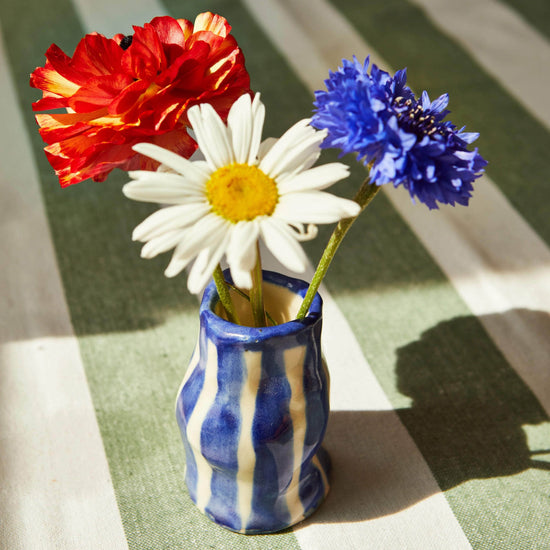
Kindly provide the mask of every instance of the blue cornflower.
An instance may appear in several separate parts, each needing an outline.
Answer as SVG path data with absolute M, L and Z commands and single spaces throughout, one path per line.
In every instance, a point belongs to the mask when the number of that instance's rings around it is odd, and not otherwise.
M 432 102 L 425 91 L 419 100 L 406 84 L 406 70 L 397 71 L 393 77 L 373 64 L 368 75 L 369 58 L 362 64 L 354 57 L 352 61 L 344 59 L 341 66 L 325 80 L 326 90 L 315 92 L 315 109 L 311 124 L 318 129 L 328 129 L 328 135 L 321 147 L 341 149 L 342 154 L 357 153 L 358 160 L 370 166 L 370 181 L 378 186 L 392 182 L 395 187 L 402 185 L 408 190 L 413 200 L 417 198 L 431 209 L 438 208 L 437 203 L 467 205 L 473 189 L 472 182 L 481 175 L 487 163 L 475 148 L 472 152 L 467 148 L 480 134 L 460 131 L 450 122 L 444 120 L 447 114 L 448 93 Z

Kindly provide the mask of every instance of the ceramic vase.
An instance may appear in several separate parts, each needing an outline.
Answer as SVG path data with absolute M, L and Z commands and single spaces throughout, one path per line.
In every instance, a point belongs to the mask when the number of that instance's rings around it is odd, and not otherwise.
M 213 283 L 205 290 L 200 309 L 200 331 L 196 348 L 177 397 L 176 414 L 186 453 L 186 482 L 191 498 L 199 509 L 215 522 L 231 530 L 248 534 L 276 532 L 301 521 L 315 511 L 328 492 L 329 458 L 321 445 L 329 416 L 329 377 L 321 352 L 322 300 L 317 294 L 307 317 L 301 321 L 293 320 L 307 289 L 306 282 L 264 270 L 264 293 L 266 309 L 279 324 L 263 328 L 235 325 L 221 317 L 218 295 Z M 243 299 L 242 312 L 249 307 Z

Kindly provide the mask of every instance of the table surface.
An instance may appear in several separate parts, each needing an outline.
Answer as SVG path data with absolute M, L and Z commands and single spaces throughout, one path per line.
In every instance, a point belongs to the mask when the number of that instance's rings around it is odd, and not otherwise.
M 550 152 L 550 11 L 546 0 L 337 0 L 214 0 L 210 2 L 167 0 L 0 0 L 1 46 L 0 249 L 0 547 L 8 549 L 311 549 L 550 549 Z M 53 41 L 70 54 L 85 32 L 95 30 L 110 36 L 162 14 L 191 19 L 208 8 L 227 17 L 245 54 L 254 90 L 260 91 L 267 108 L 266 135 L 276 136 L 311 111 L 312 93 L 345 56 L 370 57 L 388 71 L 408 66 L 409 82 L 415 91 L 428 90 L 432 98 L 448 90 L 453 123 L 482 133 L 477 145 L 490 164 L 469 206 L 430 211 L 421 204 L 412 205 L 403 189 L 385 188 L 350 232 L 326 280 L 323 344 L 332 379 L 332 414 L 325 442 L 334 462 L 331 493 L 322 508 L 309 520 L 287 532 L 266 536 L 240 536 L 213 525 L 192 506 L 183 483 L 184 453 L 174 416 L 174 399 L 194 346 L 198 323 L 196 298 L 187 294 L 184 276 L 169 281 L 161 274 L 169 259 L 141 260 L 130 231 L 153 207 L 126 200 L 120 191 L 127 175 L 114 172 L 105 183 L 84 182 L 62 191 L 44 156 L 30 104 L 39 94 L 28 86 L 28 73 L 44 62 L 44 52 Z M 355 164 L 352 177 L 334 188 L 344 196 L 351 196 L 365 173 Z M 329 233 L 323 228 L 318 239 L 307 245 L 308 256 L 315 262 Z

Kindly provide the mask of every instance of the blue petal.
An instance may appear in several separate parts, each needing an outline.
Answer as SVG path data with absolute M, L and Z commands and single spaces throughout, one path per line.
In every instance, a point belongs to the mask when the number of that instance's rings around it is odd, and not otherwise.
M 405 69 L 396 72 L 393 77 L 372 63 L 369 75 L 369 57 L 362 64 L 355 56 L 352 61 L 344 59 L 338 71 L 328 73 L 330 78 L 325 81 L 326 91 L 316 91 L 312 124 L 316 128 L 327 128 L 329 133 L 322 146 L 339 148 L 344 153 L 356 153 L 358 161 L 373 164 L 370 173 L 373 184 L 382 185 L 392 181 L 395 186 L 404 186 L 412 196 L 432 208 L 437 208 L 437 202 L 445 204 L 467 204 L 473 190 L 472 182 L 480 176 L 487 163 L 476 150 L 469 151 L 466 146 L 476 140 L 479 134 L 458 130 L 452 122 L 446 120 L 449 95 L 443 94 L 431 103 L 427 92 L 423 92 L 419 101 L 406 85 L 407 73 Z

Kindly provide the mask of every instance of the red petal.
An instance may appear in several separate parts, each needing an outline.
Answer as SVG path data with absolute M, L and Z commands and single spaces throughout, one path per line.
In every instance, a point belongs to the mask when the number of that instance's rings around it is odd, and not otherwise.
M 30 86 L 64 97 L 69 97 L 78 90 L 78 85 L 62 76 L 47 63 L 46 66 L 36 68 L 31 75 L 30 82 Z
M 122 64 L 126 72 L 137 79 L 153 80 L 158 73 L 166 67 L 166 58 L 163 51 L 161 43 L 154 28 L 149 23 L 142 27 L 134 27 L 134 33 L 132 43 L 122 56 Z
M 194 32 L 204 31 L 208 31 L 225 38 L 230 32 L 231 28 L 226 19 L 221 16 L 209 12 L 205 12 L 198 15 L 195 20 L 194 25 Z
M 122 67 L 121 62 L 124 51 L 120 47 L 115 40 L 106 38 L 105 36 L 96 33 L 92 33 L 85 36 L 78 44 L 71 62 L 71 68 L 80 76 L 80 80 L 77 80 L 78 76 L 70 78 L 76 82 L 84 83 L 86 81 L 81 77 L 89 78 L 95 76 L 99 76 L 122 72 Z
M 203 76 L 211 64 L 206 62 L 210 51 L 210 46 L 203 41 L 194 44 L 192 50 L 182 52 L 182 54 L 168 66 L 166 70 L 159 75 L 156 81 L 160 87 L 165 87 L 171 83 L 179 81 L 180 86 L 190 90 L 196 87 L 188 81 L 193 78 L 191 73 L 200 65 L 202 68 L 200 71 Z
M 148 81 L 136 81 L 126 87 L 110 105 L 109 108 L 109 113 L 112 115 L 121 115 L 128 112 L 131 108 L 137 106 L 140 99 L 149 86 Z
M 50 95 L 45 92 L 42 99 L 32 103 L 32 107 L 33 111 L 39 111 L 48 110 L 67 107 L 67 100 L 59 96 L 53 95 L 55 94 Z
M 198 43 L 203 42 L 209 45 L 212 51 L 219 48 L 224 41 L 224 38 L 213 33 L 208 31 L 200 31 L 198 32 L 194 32 L 192 36 L 186 41 L 186 48 L 191 49 Z
M 193 23 L 185 19 L 177 19 L 177 22 L 182 29 L 185 39 L 187 39 L 192 34 L 193 30 Z
M 35 117 L 37 122 L 40 127 L 40 134 L 42 138 L 46 143 L 51 144 L 58 142 L 82 133 L 91 128 L 87 120 L 79 119 L 79 115 L 69 114 L 40 114 Z
M 81 82 L 85 82 L 85 76 L 81 71 L 73 69 L 71 58 L 66 55 L 56 44 L 52 44 L 46 53 L 47 62 L 46 64 L 46 68 L 50 67 L 65 79 L 77 85 Z
M 129 76 L 121 74 L 117 74 L 98 77 L 90 78 L 84 87 L 83 85 L 68 101 L 68 107 L 77 112 L 90 112 L 102 107 L 109 106 L 122 91 L 134 82 Z
M 184 32 L 178 21 L 173 18 L 168 16 L 156 17 L 149 23 L 155 30 L 159 39 L 163 45 L 167 45 L 171 44 L 183 46 L 185 42 L 185 37 Z

